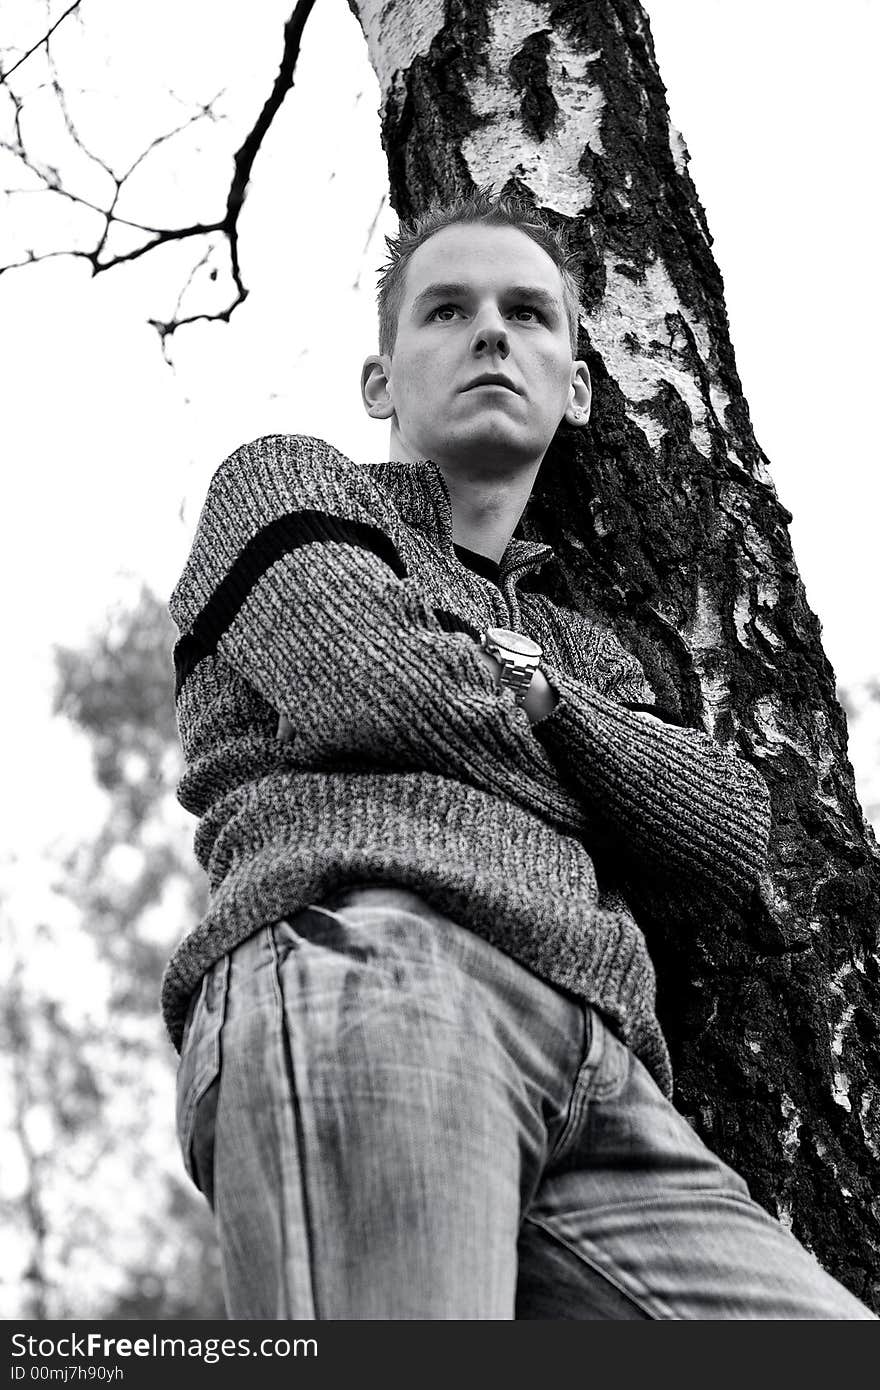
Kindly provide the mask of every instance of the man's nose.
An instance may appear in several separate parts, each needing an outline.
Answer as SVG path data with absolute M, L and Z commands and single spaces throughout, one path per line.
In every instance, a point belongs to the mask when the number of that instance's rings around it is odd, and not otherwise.
M 479 316 L 475 323 L 471 343 L 471 351 L 475 354 L 497 355 L 504 358 L 509 354 L 510 344 L 505 321 L 498 311 L 488 310 Z

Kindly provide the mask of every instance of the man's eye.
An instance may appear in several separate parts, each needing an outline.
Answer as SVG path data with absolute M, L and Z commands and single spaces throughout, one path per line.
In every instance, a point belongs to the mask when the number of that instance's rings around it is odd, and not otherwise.
M 451 304 L 443 304 L 435 308 L 429 315 L 429 319 L 439 318 L 441 315 L 452 314 L 457 311 L 458 306 Z M 440 320 L 443 321 L 450 321 L 447 317 Z
M 543 321 L 543 317 L 537 307 L 529 304 L 523 304 L 516 307 L 512 312 L 518 316 L 525 314 L 531 315 L 532 317 Z

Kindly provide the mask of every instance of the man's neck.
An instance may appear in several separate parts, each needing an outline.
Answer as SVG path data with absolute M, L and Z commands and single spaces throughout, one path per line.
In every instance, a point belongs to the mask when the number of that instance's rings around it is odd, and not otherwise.
M 511 477 L 485 479 L 463 476 L 454 469 L 441 463 L 439 467 L 450 494 L 453 522 L 453 542 L 500 562 L 529 499 L 537 470 Z
M 450 497 L 453 527 L 453 542 L 500 562 L 530 497 L 540 465 L 540 460 L 514 471 L 501 474 L 483 473 L 457 466 L 454 461 L 435 459 L 435 463 L 445 481 Z M 407 452 L 392 438 L 392 457 L 404 459 Z

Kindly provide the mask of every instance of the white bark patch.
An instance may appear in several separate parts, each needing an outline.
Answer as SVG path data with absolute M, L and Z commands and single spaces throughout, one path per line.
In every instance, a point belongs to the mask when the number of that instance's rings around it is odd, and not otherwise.
M 769 697 L 763 697 L 754 704 L 758 725 L 763 735 L 764 745 L 755 747 L 756 756 L 773 759 L 783 748 L 790 748 L 810 767 L 817 800 L 821 802 L 833 819 L 837 830 L 847 844 L 852 843 L 852 837 L 833 787 L 832 775 L 837 765 L 836 748 L 828 719 L 823 711 L 815 709 L 808 712 L 809 723 L 806 730 L 785 727 L 780 723 L 781 715 Z
M 640 38 L 646 39 L 645 25 L 643 19 L 643 12 L 638 5 L 632 9 L 632 22 Z M 619 32 L 623 33 L 623 28 L 618 20 L 617 25 Z
M 853 972 L 854 965 L 846 960 L 834 973 L 829 984 L 830 991 L 843 998 L 843 983 Z
M 772 663 L 762 652 L 749 629 L 749 624 L 774 648 L 780 646 L 780 640 L 753 603 L 750 584 L 746 584 L 739 589 L 735 605 L 734 618 L 738 640 L 741 646 L 757 653 L 766 666 L 770 667 Z
M 816 1154 L 820 1159 L 825 1160 L 828 1152 L 826 1144 L 820 1138 L 813 1138 L 814 1146 Z M 827 1160 L 827 1166 L 830 1170 L 834 1179 L 838 1181 L 838 1166 L 830 1156 Z M 846 1196 L 852 1195 L 845 1187 L 841 1186 L 841 1195 Z
M 709 727 L 707 732 L 714 733 L 719 715 L 729 707 L 729 690 L 723 669 L 718 662 L 718 653 L 725 649 L 720 616 L 705 585 L 698 579 L 697 584 L 695 612 L 684 632 L 695 668 L 699 676 L 706 718 Z
M 855 1005 L 848 1002 L 845 1006 L 832 1035 L 831 1046 L 832 1054 L 838 1057 L 842 1055 L 845 1035 L 855 1012 Z
M 711 248 L 711 242 L 707 233 L 705 225 L 695 207 L 690 207 L 690 214 L 694 224 L 705 243 Z
M 767 539 L 752 522 L 748 521 L 745 528 L 745 541 L 748 552 L 754 561 L 760 575 L 758 594 L 758 602 L 770 610 L 777 605 L 779 593 L 778 584 L 773 575 L 775 563 L 774 553 Z
M 854 1013 L 854 1007 L 845 1000 L 843 985 L 845 980 L 853 973 L 853 965 L 845 961 L 834 973 L 829 983 L 829 990 L 844 1002 L 841 1016 L 831 1035 L 830 1047 L 833 1056 L 838 1059 L 842 1054 L 845 1034 Z M 852 1110 L 849 1094 L 850 1078 L 844 1070 L 836 1070 L 834 1074 L 832 1097 L 834 1101 L 848 1112 Z
M 792 1209 L 790 1201 L 777 1198 L 775 1202 L 778 1220 L 787 1230 L 792 1230 Z
M 880 1160 L 880 1094 L 875 1087 L 864 1093 L 860 1104 L 859 1117 L 860 1123 L 867 1148 L 875 1159 Z
M 682 135 L 678 129 L 670 121 L 669 128 L 669 140 L 670 148 L 676 169 L 679 174 L 685 174 L 689 158 L 689 154 Z
M 377 74 L 383 98 L 387 95 L 393 84 L 395 72 L 407 72 L 414 59 L 427 53 L 434 39 L 445 25 L 445 0 L 357 0 L 357 12 L 367 43 L 371 63 Z
M 778 602 L 778 586 L 772 574 L 775 562 L 770 547 L 750 521 L 745 528 L 745 541 L 742 565 L 742 581 L 735 600 L 734 619 L 738 641 L 743 648 L 756 651 L 767 666 L 771 665 L 754 636 L 755 631 L 760 633 L 772 647 L 778 647 L 782 641 L 770 626 L 764 614 L 771 615 Z
M 849 1113 L 852 1109 L 849 1094 L 850 1079 L 847 1073 L 840 1071 L 836 1071 L 834 1076 L 834 1080 L 832 1092 L 832 1099 Z
M 752 611 L 750 587 L 746 584 L 738 590 L 734 608 L 734 620 L 738 641 L 742 647 L 748 648 L 753 645 L 748 630 L 748 626 L 752 619 Z
M 462 152 L 475 182 L 501 187 L 514 171 L 533 193 L 539 205 L 569 217 L 576 217 L 592 204 L 592 184 L 576 167 L 586 145 L 597 155 L 604 155 L 599 126 L 606 99 L 598 84 L 589 80 L 588 67 L 601 56 L 599 51 L 585 54 L 575 49 L 550 22 L 551 4 L 533 0 L 498 0 L 490 15 L 490 34 L 480 74 L 471 84 L 470 95 L 474 111 L 481 119 L 479 127 L 462 142 Z M 537 141 L 523 129 L 520 95 L 509 76 L 509 63 L 530 36 L 543 30 L 549 30 L 548 79 L 559 110 L 556 122 L 543 141 Z
M 784 924 L 792 917 L 793 911 L 791 904 L 782 887 L 766 869 L 760 876 L 760 887 L 762 896 L 768 908 L 780 923 Z M 820 931 L 824 930 L 824 922 L 810 923 L 811 928 Z M 739 728 L 743 727 L 735 716 L 735 711 L 733 711 L 735 725 Z
M 789 747 L 806 760 L 810 758 L 810 751 L 807 745 L 779 726 L 777 712 L 770 697 L 762 697 L 756 702 L 755 709 L 766 746 L 765 748 L 756 747 L 755 752 L 762 756 L 773 756 L 784 747 Z
M 841 1015 L 833 1029 L 831 1035 L 830 1048 L 833 1056 L 839 1059 L 842 1055 L 845 1036 L 855 1012 L 855 1005 L 845 999 L 844 984 L 845 980 L 853 974 L 853 965 L 845 961 L 834 973 L 829 983 L 829 990 L 842 1001 Z
M 759 453 L 751 467 L 754 477 L 765 486 L 769 489 L 774 498 L 777 496 L 776 487 L 765 458 Z
M 800 1144 L 799 1131 L 802 1123 L 800 1113 L 791 1098 L 784 1092 L 781 1098 L 781 1107 L 783 1124 L 778 1133 L 785 1159 L 793 1164 Z
M 674 165 L 678 174 L 682 176 L 686 175 L 690 157 L 685 141 L 681 133 L 670 121 L 668 131 L 669 145 Z M 707 245 L 711 245 L 705 229 L 704 221 L 696 207 L 690 206 L 690 215 L 701 237 Z
M 652 262 L 637 281 L 617 269 L 618 257 L 609 254 L 605 261 L 606 289 L 601 307 L 584 321 L 591 340 L 627 400 L 629 417 L 643 430 L 653 450 L 658 448 L 664 435 L 659 422 L 652 417 L 652 405 L 662 384 L 671 384 L 686 404 L 692 417 L 691 439 L 699 452 L 708 458 L 711 446 L 709 431 L 710 414 L 724 427 L 724 412 L 730 400 L 717 381 L 713 382 L 710 366 L 710 339 L 707 329 L 687 312 L 661 259 Z M 689 326 L 709 382 L 709 405 L 705 400 L 693 366 L 693 348 L 681 334 L 671 332 L 666 320 L 669 314 L 679 315 Z
M 841 828 L 845 831 L 839 802 L 833 791 L 826 791 L 823 784 L 829 779 L 836 767 L 837 761 L 828 718 L 824 711 L 817 709 L 814 713 L 815 743 L 815 758 L 817 793 L 819 798 L 841 823 Z

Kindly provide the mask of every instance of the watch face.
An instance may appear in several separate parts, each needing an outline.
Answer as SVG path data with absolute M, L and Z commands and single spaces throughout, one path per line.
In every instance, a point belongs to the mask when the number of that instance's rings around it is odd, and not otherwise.
M 505 649 L 527 658 L 540 658 L 543 652 L 539 645 L 524 635 L 511 630 L 491 627 L 487 631 L 487 639 Z

